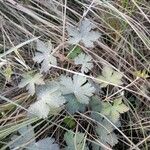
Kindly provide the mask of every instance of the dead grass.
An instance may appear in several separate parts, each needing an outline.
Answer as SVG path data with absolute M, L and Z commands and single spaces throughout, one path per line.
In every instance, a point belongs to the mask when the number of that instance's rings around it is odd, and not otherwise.
M 117 95 L 121 95 L 123 91 L 125 103 L 131 108 L 127 115 L 122 118 L 122 125 L 119 144 L 114 149 L 118 150 L 121 149 L 139 149 L 148 150 L 150 147 L 150 110 L 149 106 L 150 102 L 150 78 L 142 78 L 135 75 L 136 72 L 145 70 L 147 74 L 150 74 L 150 4 L 148 1 L 134 0 L 129 1 L 125 0 L 120 1 L 116 0 L 112 2 L 107 1 L 103 2 L 100 0 L 81 0 L 41 0 L 43 1 L 35 0 L 20 1 L 8 0 L 0 0 L 0 59 L 2 58 L 7 60 L 7 65 L 2 68 L 0 77 L 1 83 L 1 94 L 0 99 L 2 99 L 0 106 L 0 125 L 1 123 L 0 134 L 6 135 L 5 137 L 10 134 L 23 124 L 27 122 L 36 122 L 37 120 L 30 121 L 30 119 L 25 122 L 26 118 L 26 112 L 28 107 L 33 101 L 33 99 L 27 96 L 25 91 L 18 90 L 17 85 L 20 80 L 21 74 L 29 70 L 38 68 L 32 61 L 32 56 L 34 55 L 35 49 L 34 41 L 37 37 L 44 41 L 51 39 L 56 49 L 59 60 L 59 66 L 53 66 L 52 70 L 47 74 L 45 74 L 45 79 L 52 79 L 61 74 L 74 73 L 82 75 L 73 66 L 66 57 L 70 49 L 67 43 L 67 38 L 66 25 L 71 24 L 76 25 L 85 17 L 91 20 L 95 24 L 102 35 L 101 39 L 96 43 L 94 49 L 88 49 L 81 44 L 80 45 L 83 51 L 87 53 L 93 57 L 95 61 L 95 66 L 91 73 L 86 76 L 92 80 L 97 78 L 101 71 L 102 65 L 106 64 L 123 73 L 124 77 L 123 79 L 124 85 L 119 87 L 110 87 L 109 94 L 103 95 L 103 100 L 109 100 Z M 45 126 L 45 131 L 39 132 L 38 136 L 43 133 L 46 134 L 47 130 L 51 131 L 61 145 L 64 145 L 62 139 L 63 130 L 68 130 L 61 125 L 66 112 L 65 112 L 56 117 L 55 117 L 53 121 L 47 120 L 48 123 L 52 123 L 50 127 Z M 87 139 L 92 140 L 92 133 L 85 125 L 82 120 L 87 119 L 89 122 L 89 127 L 91 121 L 86 115 L 78 113 L 74 116 L 76 119 L 78 129 L 81 129 L 87 132 Z M 11 68 L 13 73 L 11 75 L 10 80 L 6 80 L 6 76 L 3 72 L 9 65 Z M 4 145 L 3 150 L 6 146 L 4 137 L 2 137 L 0 145 Z M 40 120 L 39 122 L 44 122 Z

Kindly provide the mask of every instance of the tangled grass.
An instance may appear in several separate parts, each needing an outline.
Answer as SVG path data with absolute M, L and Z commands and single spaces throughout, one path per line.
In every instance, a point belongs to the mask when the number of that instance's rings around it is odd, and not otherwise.
M 115 87 L 111 85 L 102 90 L 97 94 L 101 101 L 112 101 L 113 98 L 119 95 L 123 97 L 125 104 L 131 109 L 125 114 L 120 119 L 122 126 L 115 130 L 119 137 L 119 143 L 112 147 L 103 147 L 106 149 L 127 150 L 140 149 L 146 150 L 150 149 L 150 90 L 150 82 L 149 78 L 150 72 L 150 2 L 145 0 L 61 0 L 0 0 L 0 74 L 0 144 L 1 149 L 7 149 L 11 143 L 9 139 L 18 129 L 29 124 L 33 125 L 36 132 L 34 139 L 41 139 L 50 135 L 55 138 L 62 149 L 65 144 L 63 137 L 65 131 L 69 130 L 68 126 L 64 123 L 64 119 L 69 116 L 73 118 L 75 125 L 70 128 L 74 131 L 85 131 L 87 141 L 94 142 L 93 122 L 89 115 L 90 109 L 83 113 L 78 112 L 74 115 L 69 114 L 64 108 L 57 116 L 52 116 L 46 119 L 30 118 L 27 116 L 28 108 L 35 100 L 35 96 L 29 96 L 25 89 L 18 89 L 18 85 L 24 73 L 31 70 L 38 69 L 39 65 L 34 63 L 32 59 L 36 50 L 35 41 L 38 39 L 45 41 L 51 40 L 52 44 L 54 45 L 55 55 L 59 60 L 57 66 L 53 65 L 49 71 L 43 74 L 45 80 L 54 80 L 62 74 L 66 74 L 71 75 L 76 74 L 86 76 L 91 82 L 95 81 L 102 71 L 103 66 L 107 65 L 118 71 L 123 73 L 123 85 Z M 95 25 L 101 36 L 97 42 L 94 42 L 94 48 L 86 48 L 83 43 L 71 46 L 67 43 L 68 39 L 68 35 L 66 29 L 67 25 L 78 26 L 81 21 L 87 18 Z M 80 73 L 80 68 L 76 66 L 68 56 L 76 47 L 80 47 L 82 51 L 93 58 L 94 62 L 94 68 L 86 74 Z

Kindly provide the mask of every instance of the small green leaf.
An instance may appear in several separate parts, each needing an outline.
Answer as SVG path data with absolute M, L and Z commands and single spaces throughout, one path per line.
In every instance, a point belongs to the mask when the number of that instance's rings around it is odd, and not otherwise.
M 123 76 L 121 73 L 114 70 L 110 67 L 106 66 L 105 66 L 102 71 L 102 75 L 97 78 L 101 80 L 100 83 L 101 83 L 101 87 L 105 87 L 110 84 L 117 85 L 122 85 L 122 81 L 121 80 Z
M 91 114 L 91 118 L 94 119 L 94 120 L 99 122 L 100 120 L 101 122 L 102 116 L 99 114 L 97 114 L 101 112 L 102 108 L 102 103 L 100 99 L 96 96 L 93 96 L 90 102 L 90 106 L 92 110 Z
M 79 111 L 80 112 L 84 112 L 86 108 L 86 105 L 84 104 L 80 104 L 82 103 L 78 102 L 77 98 L 73 95 L 75 94 L 68 94 L 63 96 L 65 97 L 65 98 L 67 102 L 66 104 L 66 108 L 69 113 L 73 114 Z
M 113 105 L 109 103 L 105 102 L 103 104 L 102 112 L 101 112 L 102 114 L 107 116 L 109 119 L 115 123 L 116 122 L 119 120 L 120 114 L 127 112 L 129 109 L 126 105 L 122 103 L 122 98 L 117 98 L 119 99 L 114 100 Z
M 41 85 L 36 88 L 37 100 L 35 103 L 31 104 L 28 110 L 29 115 L 35 115 L 39 117 L 40 118 L 44 118 L 48 117 L 49 113 L 55 115 L 59 112 L 61 107 L 63 107 L 63 105 L 66 101 L 64 97 L 63 97 L 61 92 L 59 88 L 60 88 L 58 84 L 56 82 L 50 81 L 52 82 L 47 82 L 47 84 L 43 85 Z
M 66 76 L 61 76 L 60 80 L 61 90 L 64 95 L 70 94 L 74 94 L 77 99 L 77 101 L 81 103 L 82 104 L 88 104 L 90 100 L 90 97 L 93 96 L 94 91 L 95 93 L 95 89 L 88 81 L 87 83 L 87 79 L 86 77 L 75 74 L 73 77 L 73 78 Z
M 64 140 L 66 141 L 67 147 L 66 145 L 65 150 L 88 150 L 88 147 L 87 147 L 85 142 L 86 140 L 85 134 L 83 133 L 78 132 L 75 134 L 70 131 L 66 132 L 64 136 Z
M 79 54 L 74 60 L 74 63 L 77 65 L 81 65 L 81 72 L 84 73 L 85 71 L 85 73 L 89 72 L 89 69 L 90 71 L 93 67 L 92 58 L 91 56 L 84 53 Z
M 92 110 L 92 111 L 101 112 L 102 108 L 102 103 L 100 99 L 96 96 L 93 96 L 90 102 L 90 106 Z
M 114 101 L 114 105 L 112 106 L 116 107 L 118 112 L 120 113 L 124 113 L 128 111 L 129 109 L 126 105 L 122 103 L 122 99 L 120 98 L 115 100 Z
M 12 149 L 15 150 L 25 149 L 26 150 L 60 150 L 59 145 L 55 143 L 55 139 L 54 139 L 50 137 L 44 138 L 36 142 L 35 137 L 34 128 L 30 125 L 26 126 L 23 126 L 25 127 L 19 129 L 18 132 L 21 134 L 19 135 L 13 135 L 11 138 L 11 140 L 12 144 L 8 147 L 12 150 Z
M 20 133 L 20 137 L 19 135 L 14 135 L 11 137 L 11 141 L 13 141 L 13 142 L 9 147 L 10 149 L 14 149 L 18 147 L 18 149 L 23 147 L 23 143 L 24 144 L 28 142 L 33 138 L 34 138 L 35 134 L 34 133 L 34 128 L 30 125 L 26 125 L 28 126 L 25 126 L 19 129 L 18 132 Z M 33 143 L 29 143 L 28 145 L 29 147 L 36 141 L 34 140 L 33 139 Z
M 112 146 L 110 147 L 112 147 L 116 144 L 118 143 L 118 139 L 116 134 L 113 132 L 115 128 L 105 119 L 101 119 L 100 124 L 102 125 L 98 125 L 96 128 L 96 132 L 98 135 L 99 141 L 106 145 L 108 147 Z
M 55 56 L 53 54 L 53 46 L 51 42 L 52 41 L 49 41 L 45 43 L 39 40 L 37 40 L 37 53 L 36 51 L 34 58 L 33 56 L 33 61 L 41 64 L 41 68 L 40 70 L 41 74 L 43 72 L 48 72 L 51 67 L 51 63 L 53 65 L 57 65 L 57 60 Z
M 21 81 L 18 86 L 20 88 L 26 87 L 26 89 L 27 89 L 29 94 L 32 96 L 35 94 L 35 85 L 41 85 L 45 84 L 43 80 L 42 75 L 38 73 L 35 74 L 33 71 L 30 71 L 28 72 L 23 75 L 23 79 Z
M 101 146 L 97 144 L 93 143 L 91 143 L 92 149 L 93 150 L 101 150 Z
M 75 120 L 73 120 L 75 119 L 69 116 L 66 116 L 63 121 L 63 123 L 69 127 L 71 129 L 75 128 L 76 124 Z
M 70 52 L 69 52 L 67 56 L 69 59 L 73 59 L 79 55 L 80 53 L 81 55 L 82 50 L 79 46 L 75 46 L 75 48 L 74 46 Z
M 81 21 L 78 28 L 71 26 L 67 26 L 66 28 L 69 36 L 68 43 L 74 45 L 79 44 L 81 42 L 83 43 L 85 47 L 92 48 L 94 47 L 94 42 L 95 42 L 99 39 L 101 35 L 98 31 L 96 31 L 92 30 L 96 28 L 96 26 L 91 22 L 89 21 L 91 20 L 85 19 Z
M 34 142 L 31 146 L 26 148 L 26 150 L 60 150 L 59 145 L 54 141 L 56 140 L 50 137 L 46 137 L 48 138 L 45 138 L 36 142 Z

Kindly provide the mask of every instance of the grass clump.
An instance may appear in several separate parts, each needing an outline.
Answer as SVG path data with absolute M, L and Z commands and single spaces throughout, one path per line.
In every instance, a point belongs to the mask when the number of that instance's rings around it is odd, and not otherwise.
M 146 150 L 150 149 L 150 120 L 149 116 L 150 86 L 150 27 L 149 9 L 150 5 L 149 1 L 142 0 L 123 0 L 119 1 L 103 0 L 44 0 L 45 1 L 31 0 L 18 1 L 10 0 L 1 0 L 0 3 L 0 100 L 0 149 L 4 150 L 15 149 L 39 150 L 43 149 L 47 150 L 51 149 L 56 150 L 62 149 L 71 150 L 99 150 L 104 149 L 125 150 L 129 149 Z

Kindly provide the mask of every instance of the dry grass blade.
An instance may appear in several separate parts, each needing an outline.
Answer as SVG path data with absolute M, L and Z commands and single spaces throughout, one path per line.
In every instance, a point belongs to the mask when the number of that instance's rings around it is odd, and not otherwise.
M 14 0 L 0 0 L 0 127 L 0 149 L 10 149 L 14 144 L 16 149 L 29 149 L 31 145 L 46 142 L 45 146 L 57 146 L 61 149 L 74 150 L 78 148 L 85 150 L 113 149 L 132 150 L 149 150 L 150 114 L 149 108 L 150 100 L 150 2 L 145 0 L 123 0 L 121 1 L 99 0 L 22 0 L 18 1 Z M 22 138 L 20 130 L 29 125 L 33 126 L 35 135 L 31 140 Z M 64 135 L 70 131 L 73 143 L 70 138 L 65 142 Z M 29 110 L 37 113 L 30 115 Z M 41 118 L 36 117 L 33 115 L 41 115 Z M 80 135 L 85 135 L 82 140 Z M 14 140 L 15 135 L 19 138 Z M 104 127 L 107 131 L 101 130 Z M 45 140 L 50 139 L 49 143 Z

